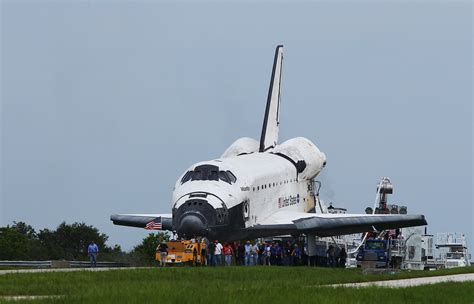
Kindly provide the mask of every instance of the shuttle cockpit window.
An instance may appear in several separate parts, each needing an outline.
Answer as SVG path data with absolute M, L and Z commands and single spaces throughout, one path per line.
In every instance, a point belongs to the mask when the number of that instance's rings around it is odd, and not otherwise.
M 218 171 L 214 170 L 213 170 L 209 172 L 208 176 L 208 180 L 213 180 L 217 181 L 219 180 L 218 175 Z
M 193 181 L 198 180 L 204 180 L 203 177 L 203 175 L 201 171 L 199 170 L 195 170 L 193 173 L 191 180 Z
M 220 170 L 218 166 L 210 165 L 200 165 L 193 170 L 186 172 L 186 173 L 181 180 L 181 184 L 185 183 L 189 181 L 196 181 L 200 180 L 201 181 L 208 180 L 219 181 L 223 181 L 230 184 L 235 183 L 237 179 L 234 174 L 230 171 L 226 171 Z
M 226 171 L 226 172 L 228 175 L 230 179 L 231 183 L 235 183 L 237 179 L 234 174 L 230 171 Z
M 187 171 L 185 175 L 183 176 L 181 180 L 181 184 L 182 184 L 188 181 L 192 178 L 193 174 L 193 171 Z
M 219 171 L 219 179 L 224 181 L 228 183 L 231 183 L 231 179 L 230 181 L 229 177 L 225 171 Z

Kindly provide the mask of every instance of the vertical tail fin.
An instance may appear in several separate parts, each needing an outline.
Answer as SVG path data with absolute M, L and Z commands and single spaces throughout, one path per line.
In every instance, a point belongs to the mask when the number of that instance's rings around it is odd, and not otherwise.
M 283 45 L 279 45 L 276 47 L 275 54 L 270 85 L 267 100 L 265 114 L 260 142 L 259 152 L 263 152 L 275 146 L 278 140 L 279 126 L 280 95 L 283 54 Z

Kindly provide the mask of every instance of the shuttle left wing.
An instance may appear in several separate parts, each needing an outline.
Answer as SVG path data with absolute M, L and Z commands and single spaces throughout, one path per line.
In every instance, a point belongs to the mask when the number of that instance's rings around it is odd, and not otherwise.
M 249 227 L 248 229 L 264 233 L 266 231 L 274 235 L 271 231 L 273 230 L 279 234 L 288 234 L 311 233 L 323 237 L 365 232 L 373 229 L 380 230 L 427 225 L 426 218 L 422 215 L 405 215 L 359 214 L 320 214 L 300 212 L 284 211 L 279 211 L 274 214 L 253 227 Z
M 151 229 L 156 230 L 172 230 L 172 214 L 115 214 L 110 216 L 110 220 L 116 225 L 128 226 L 135 227 Z M 147 226 L 151 228 L 146 228 Z

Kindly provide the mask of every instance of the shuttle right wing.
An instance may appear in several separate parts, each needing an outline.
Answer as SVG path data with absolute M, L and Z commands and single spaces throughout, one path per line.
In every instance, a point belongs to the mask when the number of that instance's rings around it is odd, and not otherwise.
M 370 231 L 374 228 L 379 231 L 389 229 L 427 225 L 426 219 L 423 215 L 373 214 L 320 214 L 300 212 L 284 211 L 279 211 L 260 223 L 247 229 L 263 232 L 267 229 L 269 234 L 274 229 L 278 234 L 285 233 L 290 234 L 307 233 L 311 233 L 322 237 L 358 233 Z

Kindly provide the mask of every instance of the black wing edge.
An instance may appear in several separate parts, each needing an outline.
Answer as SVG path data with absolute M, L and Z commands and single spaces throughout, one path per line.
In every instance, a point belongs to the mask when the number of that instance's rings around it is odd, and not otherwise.
M 168 217 L 159 217 L 149 216 L 131 215 L 115 214 L 110 216 L 110 220 L 116 225 L 127 226 L 132 227 L 145 228 L 146 224 L 154 220 L 161 220 L 162 226 L 162 230 L 167 230 L 172 231 L 172 218 Z
M 295 225 L 299 231 L 311 233 L 323 237 L 366 232 L 371 230 L 374 228 L 378 231 L 389 229 L 403 228 L 407 227 L 428 225 L 424 215 L 376 215 L 371 217 L 362 216 L 331 218 L 325 218 L 317 217 L 301 219 L 294 221 Z
M 379 231 L 383 230 L 428 225 L 424 215 L 378 215 L 373 216 L 336 217 L 335 218 L 313 217 L 304 218 L 293 221 L 293 224 L 284 224 L 258 225 L 244 229 L 251 235 L 262 237 L 263 236 L 294 235 L 298 235 L 302 233 L 311 233 L 317 236 L 323 237 L 361 233 L 370 231 L 374 228 Z

